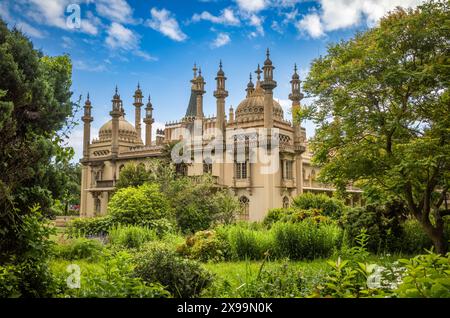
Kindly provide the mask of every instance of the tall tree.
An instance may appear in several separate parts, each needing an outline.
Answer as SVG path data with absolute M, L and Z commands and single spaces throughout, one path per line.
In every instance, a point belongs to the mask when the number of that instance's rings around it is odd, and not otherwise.
M 57 132 L 63 128 L 72 111 L 71 94 L 71 63 L 68 56 L 49 57 L 34 49 L 32 43 L 18 29 L 9 30 L 4 22 L 0 20 L 0 235 L 0 265 L 10 264 L 24 268 L 17 271 L 21 277 L 21 295 L 41 296 L 46 295 L 47 286 L 44 281 L 45 267 L 42 262 L 46 252 L 45 236 L 49 234 L 39 221 L 35 206 L 39 205 L 44 212 L 51 208 L 53 197 L 61 196 L 60 188 L 51 186 L 59 183 L 61 175 L 56 164 L 68 161 L 72 150 L 60 146 L 61 138 Z
M 321 178 L 326 182 L 332 182 L 342 191 L 349 182 L 354 182 L 369 192 L 385 199 L 401 199 L 407 206 L 409 211 L 420 223 L 433 242 L 437 251 L 441 253 L 446 252 L 448 247 L 444 235 L 445 217 L 450 214 L 447 198 L 450 184 L 450 96 L 448 91 L 450 76 L 450 46 L 449 1 L 432 1 L 413 9 L 397 9 L 382 19 L 379 26 L 356 35 L 353 39 L 329 46 L 327 55 L 316 59 L 304 84 L 304 91 L 316 98 L 310 108 L 299 112 L 300 119 L 312 118 L 318 126 L 312 145 L 315 162 L 322 167 Z

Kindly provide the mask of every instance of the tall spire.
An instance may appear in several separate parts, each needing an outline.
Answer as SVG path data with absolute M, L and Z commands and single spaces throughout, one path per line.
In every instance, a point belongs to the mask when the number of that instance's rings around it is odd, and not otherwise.
M 216 82 L 216 90 L 214 91 L 214 95 L 216 98 L 216 140 L 221 140 L 223 141 L 225 129 L 225 99 L 228 95 L 228 91 L 226 89 L 225 85 L 226 79 L 225 74 L 222 68 L 222 62 L 220 59 L 219 65 L 219 69 L 215 78 Z M 222 170 L 219 174 L 220 183 L 223 181 L 223 175 Z
M 87 98 L 85 102 L 84 109 L 84 113 L 82 117 L 82 121 L 84 122 L 83 141 L 83 157 L 88 160 L 89 154 L 90 136 L 90 132 L 91 122 L 93 121 L 93 117 L 91 115 L 91 110 L 92 108 L 89 93 L 87 93 Z
M 295 63 L 294 68 L 294 73 L 293 73 L 291 81 L 290 80 L 291 86 L 291 93 L 289 94 L 289 98 L 292 102 L 292 114 L 293 118 L 292 119 L 294 126 L 295 119 L 295 115 L 297 111 L 300 107 L 300 103 L 301 99 L 305 96 L 301 93 L 300 83 L 301 84 L 300 78 L 297 72 L 297 66 Z
M 260 82 L 262 70 L 261 72 L 260 64 L 258 62 L 257 70 L 255 72 L 257 75 L 257 83 Z
M 247 94 L 246 97 L 250 97 L 254 90 L 254 85 L 252 81 L 252 75 L 250 72 L 249 79 L 249 84 L 248 82 L 246 90 Z
M 198 69 L 195 62 L 194 65 L 194 66 L 192 70 L 193 70 L 194 78 L 194 79 L 197 78 L 197 71 Z
M 138 138 L 141 140 L 141 108 L 143 105 L 143 96 L 142 92 L 140 88 L 140 84 L 138 81 L 137 88 L 134 95 L 133 94 L 134 99 L 134 103 L 133 104 L 135 107 L 135 127 Z
M 146 147 L 151 145 L 152 133 L 152 124 L 154 123 L 153 112 L 153 107 L 151 101 L 150 95 L 149 94 L 147 105 L 146 103 L 144 122 L 146 127 L 145 128 L 145 143 Z

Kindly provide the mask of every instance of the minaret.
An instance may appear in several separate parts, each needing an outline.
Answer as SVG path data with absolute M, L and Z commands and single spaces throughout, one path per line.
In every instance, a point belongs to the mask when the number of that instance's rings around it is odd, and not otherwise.
M 199 68 L 199 74 L 195 79 L 195 86 L 194 90 L 196 94 L 196 112 L 197 118 L 195 119 L 203 119 L 203 94 L 205 93 L 204 86 L 205 84 L 204 79 L 201 74 L 201 68 Z M 194 70 L 194 76 L 196 75 Z
M 142 139 L 141 134 L 141 108 L 143 105 L 142 101 L 143 97 L 142 92 L 140 88 L 140 84 L 138 82 L 138 85 L 134 95 L 133 94 L 134 99 L 134 103 L 133 104 L 135 107 L 135 129 L 140 140 Z
M 230 106 L 229 111 L 229 117 L 228 121 L 229 123 L 233 123 L 234 121 L 234 110 L 232 106 Z
M 246 96 L 247 98 L 250 97 L 254 90 L 254 85 L 252 81 L 252 75 L 250 72 L 249 79 L 249 83 L 247 84 L 247 88 L 246 90 L 247 94 Z
M 84 114 L 82 118 L 82 120 L 84 123 L 83 145 L 83 155 L 84 159 L 88 159 L 89 158 L 89 154 L 90 136 L 91 123 L 93 120 L 91 113 L 92 106 L 89 98 L 89 94 L 88 92 L 84 107 Z
M 264 89 L 264 128 L 273 128 L 273 89 L 278 85 L 273 79 L 273 73 L 274 67 L 271 62 L 270 57 L 269 49 L 267 49 L 266 54 L 266 59 L 263 67 L 264 79 L 260 86 Z
M 300 84 L 301 82 L 299 76 L 297 72 L 297 66 L 295 63 L 294 68 L 294 73 L 292 76 L 292 80 L 290 81 L 291 85 L 291 93 L 289 94 L 289 98 L 292 102 L 292 123 L 294 127 L 298 125 L 299 127 L 301 123 L 295 124 L 295 116 L 296 112 L 300 109 L 300 101 L 303 97 L 303 95 L 300 91 Z
M 220 61 L 216 79 L 217 83 L 216 84 L 216 90 L 214 91 L 214 95 L 216 98 L 216 117 L 217 115 L 216 124 L 216 128 L 220 130 L 223 139 L 224 138 L 225 120 L 225 99 L 228 95 L 228 91 L 225 88 L 225 83 L 226 79 L 224 71 L 222 69 L 222 62 Z
M 112 110 L 110 114 L 112 118 L 112 147 L 111 152 L 113 156 L 117 156 L 118 154 L 118 148 L 119 126 L 119 118 L 124 115 L 124 112 L 122 102 L 118 93 L 118 89 L 116 85 L 115 93 L 112 100 Z
M 146 114 L 144 119 L 145 127 L 145 145 L 150 147 L 151 143 L 152 131 L 152 125 L 154 122 L 153 113 L 153 109 L 150 98 L 149 94 L 148 101 L 148 102 L 145 109 L 146 110 Z

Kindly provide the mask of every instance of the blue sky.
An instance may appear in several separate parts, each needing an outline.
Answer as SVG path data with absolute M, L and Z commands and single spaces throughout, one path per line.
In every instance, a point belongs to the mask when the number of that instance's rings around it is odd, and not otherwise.
M 219 60 L 223 62 L 229 94 L 226 105 L 236 107 L 244 97 L 249 74 L 256 69 L 257 64 L 264 61 L 266 48 L 270 48 L 272 60 L 276 68 L 274 75 L 278 83 L 274 95 L 285 109 L 285 117 L 290 119 L 288 95 L 290 88 L 289 82 L 295 62 L 299 66 L 302 80 L 306 75 L 313 59 L 326 52 L 327 44 L 352 37 L 356 32 L 374 26 L 384 14 L 397 6 L 414 7 L 422 0 L 184 0 L 158 1 L 151 0 L 0 0 L 0 16 L 11 26 L 15 25 L 28 35 L 38 49 L 49 55 L 69 54 L 73 62 L 73 100 L 90 93 L 93 109 L 93 138 L 97 134 L 99 127 L 108 120 L 112 95 L 117 84 L 130 122 L 134 121 L 132 96 L 138 81 L 145 95 L 151 94 L 156 125 L 154 129 L 163 127 L 165 122 L 179 119 L 184 115 L 189 97 L 193 62 L 201 67 L 206 83 L 206 94 L 204 100 L 204 115 L 215 115 L 215 101 L 213 93 Z M 74 161 L 78 161 L 82 152 L 82 123 L 73 130 L 69 143 L 77 151 Z M 80 24 L 74 23 L 77 12 L 71 4 L 79 4 Z M 314 126 L 310 123 L 305 123 L 309 137 L 314 133 Z

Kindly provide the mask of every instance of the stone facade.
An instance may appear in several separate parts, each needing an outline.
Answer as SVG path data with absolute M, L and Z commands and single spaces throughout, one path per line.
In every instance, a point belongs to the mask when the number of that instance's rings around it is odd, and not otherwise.
M 134 126 L 126 120 L 122 102 L 117 88 L 112 100 L 111 120 L 101 127 L 98 138 L 91 140 L 90 131 L 92 106 L 88 95 L 84 109 L 84 139 L 82 165 L 81 216 L 89 217 L 107 214 L 107 204 L 124 165 L 129 162 L 145 164 L 149 159 L 161 157 L 168 143 L 173 144 L 180 141 L 189 142 L 189 149 L 195 153 L 204 151 L 206 145 L 222 145 L 215 149 L 214 156 L 221 160 L 203 160 L 177 164 L 177 171 L 188 176 L 197 176 L 207 173 L 211 174 L 218 185 L 228 189 L 234 193 L 244 207 L 245 213 L 242 217 L 249 220 L 262 220 L 269 209 L 289 206 L 293 197 L 304 192 L 323 192 L 331 195 L 334 189 L 316 181 L 319 169 L 311 164 L 311 155 L 308 146 L 305 129 L 293 120 L 289 121 L 285 119 L 283 109 L 273 97 L 273 91 L 277 85 L 273 78 L 274 68 L 268 50 L 262 71 L 258 64 L 256 83 L 254 84 L 251 77 L 246 89 L 246 97 L 235 110 L 231 106 L 226 117 L 226 100 L 228 93 L 225 86 L 226 79 L 221 62 L 217 74 L 214 95 L 216 99 L 216 117 L 206 119 L 203 114 L 203 96 L 205 92 L 205 83 L 200 70 L 194 65 L 190 99 L 185 116 L 179 121 L 167 123 L 164 129 L 157 130 L 156 136 L 152 139 L 153 109 L 149 96 L 145 109 L 144 119 L 145 129 L 145 142 L 141 138 L 141 109 L 143 105 L 143 95 L 139 85 L 134 95 L 135 121 Z M 273 140 L 263 147 L 276 160 L 275 169 L 269 173 L 263 172 L 267 167 L 267 163 L 251 159 L 251 155 L 262 146 L 264 140 Z M 292 102 L 292 112 L 301 107 L 300 102 L 303 96 L 300 90 L 300 80 L 296 66 L 291 81 L 291 92 L 288 97 Z M 360 199 L 359 189 L 348 188 L 353 194 L 350 204 L 356 204 Z M 242 149 L 243 156 L 239 159 L 230 149 Z M 269 134 L 262 139 L 260 133 L 254 133 L 262 129 Z M 195 131 L 200 132 L 200 141 L 195 143 Z M 186 131 L 190 133 L 190 137 L 186 137 Z

